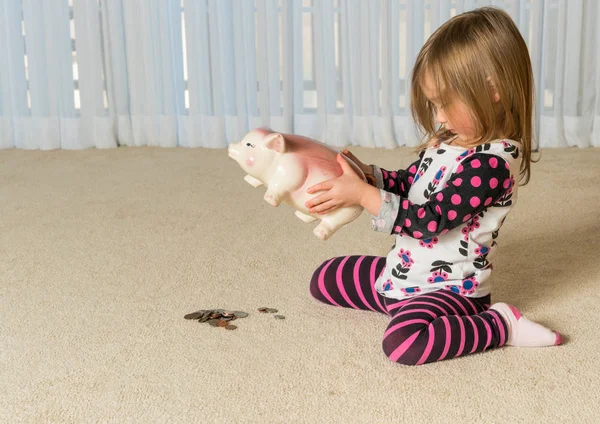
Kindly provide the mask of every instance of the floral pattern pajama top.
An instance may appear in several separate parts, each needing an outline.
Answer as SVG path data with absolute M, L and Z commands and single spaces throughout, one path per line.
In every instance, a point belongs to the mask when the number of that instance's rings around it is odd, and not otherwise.
M 375 288 L 383 296 L 400 299 L 439 290 L 449 290 L 468 297 L 483 297 L 491 293 L 489 278 L 492 270 L 492 261 L 497 249 L 496 239 L 500 228 L 516 201 L 521 158 L 519 142 L 504 139 L 495 141 L 470 149 L 439 142 L 421 153 L 420 158 L 406 169 L 391 172 L 373 165 L 383 203 L 377 216 L 372 216 L 372 229 L 396 235 L 396 241 L 386 260 L 386 265 L 376 282 Z

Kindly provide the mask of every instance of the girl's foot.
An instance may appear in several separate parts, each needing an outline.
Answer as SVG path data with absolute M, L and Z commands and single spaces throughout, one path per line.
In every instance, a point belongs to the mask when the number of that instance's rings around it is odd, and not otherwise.
M 559 345 L 563 343 L 563 337 L 557 332 L 549 329 L 524 317 L 516 307 L 503 303 L 497 303 L 489 307 L 501 315 L 507 323 L 508 329 L 508 335 L 506 345 L 524 347 L 537 347 Z

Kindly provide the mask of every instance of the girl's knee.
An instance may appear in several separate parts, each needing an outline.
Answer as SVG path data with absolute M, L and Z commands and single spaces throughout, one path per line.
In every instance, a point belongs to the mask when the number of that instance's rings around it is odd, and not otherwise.
M 323 296 L 319 287 L 319 280 L 322 269 L 328 261 L 325 261 L 314 271 L 310 281 L 309 287 L 311 295 L 318 300 L 323 301 Z
M 420 357 L 413 344 L 405 350 L 403 345 L 409 337 L 392 334 L 383 340 L 382 346 L 384 354 L 392 361 L 404 365 L 416 365 L 420 358 Z
M 319 300 L 321 300 L 321 294 L 320 290 L 318 286 L 318 281 L 316 280 L 314 276 L 313 277 L 310 282 L 309 288 L 311 296 Z

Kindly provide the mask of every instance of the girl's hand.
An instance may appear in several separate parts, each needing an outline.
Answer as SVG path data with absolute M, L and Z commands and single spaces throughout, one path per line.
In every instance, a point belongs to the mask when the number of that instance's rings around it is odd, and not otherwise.
M 376 178 L 374 174 L 374 170 L 373 166 L 365 164 L 361 161 L 351 152 L 347 149 L 343 150 L 344 155 L 353 161 L 363 172 L 368 183 L 373 186 L 376 186 Z
M 360 204 L 365 191 L 365 187 L 369 187 L 354 171 L 345 159 L 339 153 L 336 158 L 342 169 L 343 173 L 339 177 L 316 184 L 307 189 L 307 193 L 312 193 L 322 191 L 324 192 L 319 195 L 304 203 L 311 213 L 325 214 L 331 212 L 340 207 L 346 207 Z
M 343 149 L 343 154 L 353 161 L 363 172 L 366 176 L 368 174 L 373 174 L 373 167 L 365 164 L 361 161 L 351 152 L 347 149 Z

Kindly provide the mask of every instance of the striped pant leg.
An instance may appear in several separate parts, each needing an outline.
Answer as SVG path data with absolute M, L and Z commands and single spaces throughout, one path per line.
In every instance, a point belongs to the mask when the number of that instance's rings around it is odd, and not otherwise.
M 383 338 L 383 351 L 393 361 L 407 365 L 418 365 L 484 351 L 488 349 L 503 346 L 507 338 L 507 325 L 498 313 L 489 309 L 488 301 L 468 298 L 446 290 L 441 290 L 428 294 L 420 295 L 405 301 L 390 304 L 388 309 L 392 317 Z
M 313 274 L 310 284 L 310 292 L 313 297 L 322 302 L 332 305 L 388 313 L 384 307 L 384 298 L 375 289 L 374 285 L 376 280 L 385 266 L 385 257 L 369 256 L 359 256 L 355 255 L 332 258 L 322 263 Z

